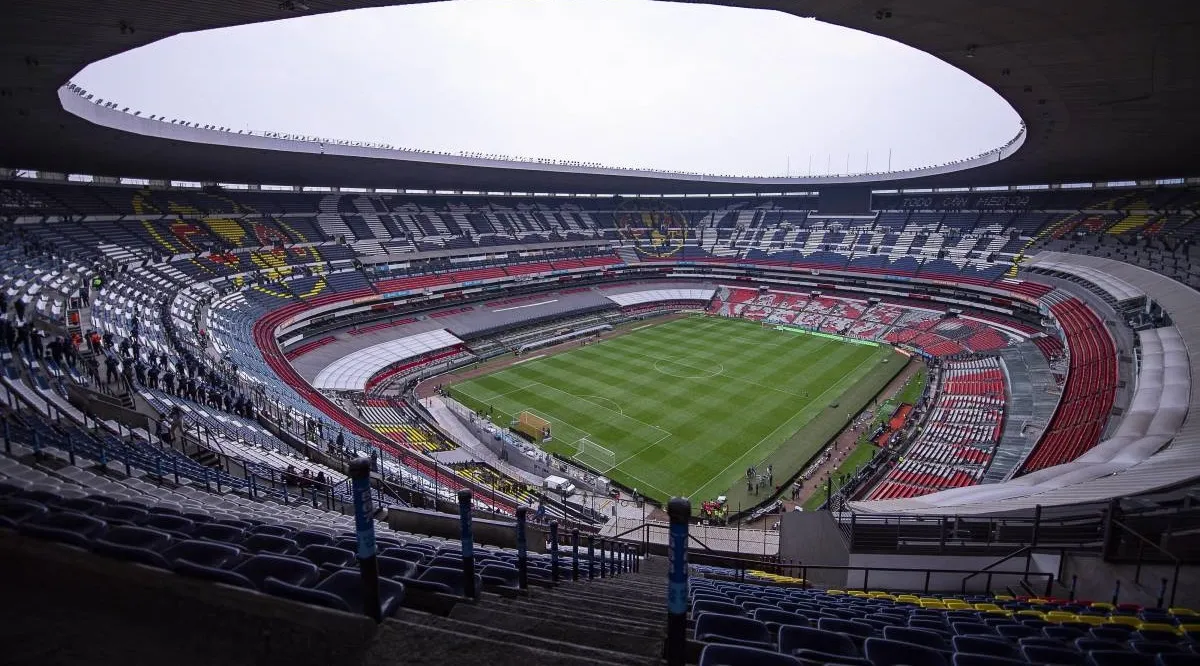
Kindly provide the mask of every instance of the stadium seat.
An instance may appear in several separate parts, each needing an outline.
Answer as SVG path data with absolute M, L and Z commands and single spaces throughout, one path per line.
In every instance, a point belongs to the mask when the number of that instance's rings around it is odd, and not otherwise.
M 297 546 L 302 549 L 310 545 L 332 545 L 333 539 L 330 535 L 320 532 L 305 530 L 301 530 L 292 535 L 292 539 L 296 542 Z
M 107 525 L 104 521 L 81 514 L 70 512 L 42 514 L 28 517 L 16 526 L 19 533 L 40 538 L 59 542 L 82 548 L 90 547 L 92 540 L 106 530 Z
M 753 616 L 755 620 L 765 623 L 771 633 L 777 633 L 782 626 L 802 626 L 806 627 L 811 626 L 809 619 L 804 615 L 800 613 L 784 611 L 777 608 L 759 608 L 754 611 Z
M 952 658 L 953 666 L 1028 666 L 1028 662 L 1023 660 L 1011 659 L 1000 657 L 967 653 L 955 653 Z
M 1021 651 L 1026 659 L 1032 663 L 1039 664 L 1048 664 L 1073 666 L 1086 664 L 1085 654 L 1069 649 L 1030 645 L 1022 646 Z
M 241 542 L 241 546 L 249 552 L 256 553 L 263 552 L 283 555 L 294 554 L 298 550 L 294 541 L 288 538 L 264 534 L 251 534 Z
M 768 649 L 773 648 L 775 645 L 766 624 L 749 618 L 712 613 L 702 613 L 696 618 L 694 634 L 697 641 L 706 643 L 713 642 L 726 643 Z
M 351 566 L 355 564 L 356 558 L 353 552 L 334 547 L 317 544 L 313 544 L 305 547 L 297 553 L 298 557 L 308 560 L 318 567 L 330 566 L 338 568 Z
M 851 638 L 857 646 L 861 647 L 867 638 L 871 637 L 875 633 L 874 628 L 869 625 L 857 621 L 831 618 L 820 618 L 818 621 L 818 628 L 823 630 L 841 633 Z
M 313 588 L 306 588 L 286 583 L 271 577 L 266 578 L 263 587 L 267 593 L 289 599 L 353 613 L 361 613 L 363 608 L 362 581 L 359 572 L 343 570 L 333 574 Z M 390 617 L 403 601 L 405 590 L 402 583 L 390 579 L 380 578 L 379 583 L 380 606 L 382 617 Z
M 951 650 L 950 645 L 941 634 L 932 631 L 908 627 L 886 627 L 883 631 L 884 638 L 894 641 L 900 641 L 920 645 L 944 652 Z
M 924 666 L 948 666 L 947 654 L 925 646 L 905 642 L 871 637 L 865 640 L 864 649 L 866 658 L 875 666 L 901 666 L 911 664 L 920 664 Z
M 111 528 L 92 543 L 93 552 L 107 556 L 165 569 L 169 568 L 168 562 L 160 553 L 171 545 L 172 539 L 169 534 L 154 529 L 124 525 L 119 525 Z
M 1039 629 L 1020 624 L 1008 625 L 997 626 L 996 629 L 1000 636 L 1012 640 L 1028 637 L 1039 637 L 1043 635 Z
M 800 666 L 801 662 L 794 658 L 771 650 L 759 649 L 734 645 L 720 644 L 709 644 L 704 646 L 699 659 L 699 666 Z
M 797 626 L 782 626 L 779 631 L 778 643 L 780 652 L 787 654 L 793 654 L 800 650 L 805 650 L 825 654 L 856 658 L 860 656 L 860 652 L 855 643 L 846 635 L 832 631 L 816 628 Z
M 1156 666 L 1156 655 L 1135 653 L 1123 651 L 1090 651 L 1087 656 L 1090 666 Z
M 197 540 L 189 540 L 176 543 L 163 552 L 163 556 L 175 569 L 181 561 L 196 565 L 220 569 L 237 561 L 241 558 L 241 550 L 233 545 L 221 543 Z
M 398 558 L 380 556 L 377 556 L 377 564 L 380 576 L 394 579 L 411 578 L 417 575 L 418 564 Z
M 701 600 L 693 602 L 691 610 L 691 617 L 694 618 L 703 613 L 715 613 L 739 616 L 744 615 L 743 611 L 740 606 L 731 603 Z
M 257 589 L 263 590 L 265 581 L 269 577 L 294 586 L 308 587 L 316 583 L 320 575 L 318 567 L 313 563 L 294 557 L 269 554 L 258 554 L 249 558 L 234 568 L 233 572 L 245 578 Z
M 1177 643 L 1162 641 L 1131 640 L 1129 644 L 1134 652 L 1146 654 L 1179 653 L 1189 652 L 1187 648 Z
M 463 596 L 465 592 L 465 584 L 462 570 L 443 567 L 429 567 L 415 579 L 424 583 L 432 583 L 444 587 L 446 592 L 458 596 Z M 477 598 L 482 592 L 482 579 L 479 573 L 475 573 L 475 589 Z
M 980 635 L 999 636 L 997 629 L 982 623 L 960 622 L 954 622 L 952 625 L 952 630 L 955 635 Z
M 1158 666 L 1200 666 L 1200 654 L 1192 653 L 1161 653 L 1156 656 L 1156 661 Z
M 953 637 L 952 644 L 955 652 L 989 655 L 1013 659 L 1023 659 L 1022 654 L 1014 645 L 998 637 L 993 637 L 977 635 L 959 635 Z
M 479 573 L 485 585 L 509 588 L 517 588 L 519 584 L 519 572 L 517 568 L 512 566 L 496 564 L 487 564 L 481 568 Z
M 0 502 L 0 527 L 14 528 L 20 523 L 26 520 L 44 515 L 49 512 L 46 506 L 35 501 L 12 498 L 6 498 Z

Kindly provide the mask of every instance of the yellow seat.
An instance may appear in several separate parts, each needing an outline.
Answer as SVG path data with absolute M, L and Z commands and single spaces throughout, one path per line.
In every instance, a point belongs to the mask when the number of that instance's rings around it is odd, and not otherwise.
M 1013 601 L 1014 597 L 1007 595 L 994 595 L 994 599 L 999 602 L 1004 602 Z
M 1173 615 L 1179 617 L 1185 616 L 1192 617 L 1198 617 L 1200 614 L 1190 608 L 1180 607 L 1173 607 L 1168 610 Z
M 1179 626 L 1180 631 L 1187 633 L 1200 632 L 1200 623 L 1186 623 Z
M 1105 610 L 1110 611 L 1114 609 L 1114 607 L 1111 603 L 1103 602 L 1093 602 L 1090 606 L 1091 608 L 1099 610 Z
M 1039 619 L 1043 619 L 1045 614 L 1041 611 L 1027 609 L 1015 612 L 1017 616 L 1026 617 L 1031 617 Z
M 1106 623 L 1106 618 L 1102 616 L 1088 615 L 1081 615 L 1083 614 L 1077 616 L 1075 621 L 1096 626 L 1102 625 Z
M 1134 627 L 1138 627 L 1142 623 L 1140 619 L 1134 616 L 1120 615 L 1110 615 L 1108 618 L 1108 623 L 1115 624 L 1122 624 Z
M 948 610 L 945 604 L 939 601 L 934 601 L 924 602 L 924 601 L 920 604 L 922 608 L 932 610 Z
M 1059 623 L 1064 622 L 1070 622 L 1075 621 L 1076 617 L 1074 613 L 1063 611 L 1050 611 L 1045 614 L 1045 619 L 1050 622 L 1055 622 Z
M 1162 623 L 1142 623 L 1137 627 L 1141 630 L 1154 631 L 1165 631 L 1174 633 L 1178 633 L 1178 629 L 1173 625 Z
M 830 589 L 826 590 L 826 594 L 833 595 L 845 595 L 846 593 L 845 591 L 836 589 Z
M 974 609 L 977 610 L 984 611 L 1001 610 L 1000 607 L 993 603 L 974 603 Z
M 900 602 L 913 603 L 920 603 L 920 598 L 914 595 L 900 595 L 896 597 L 896 601 Z

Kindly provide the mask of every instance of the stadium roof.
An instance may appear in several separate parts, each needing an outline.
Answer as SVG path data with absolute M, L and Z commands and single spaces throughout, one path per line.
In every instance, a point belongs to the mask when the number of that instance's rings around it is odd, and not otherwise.
M 177 180 L 458 190 L 604 193 L 731 193 L 811 190 L 835 184 L 869 183 L 873 187 L 945 187 L 1150 179 L 1195 175 L 1200 147 L 1200 126 L 1192 116 L 1200 104 L 1200 3 L 1183 0 L 1097 0 L 1086 3 L 1049 3 L 1030 0 L 897 0 L 890 2 L 831 0 L 732 0 L 715 4 L 775 9 L 885 36 L 930 53 L 982 80 L 1013 105 L 1026 124 L 1027 134 L 1006 151 L 1014 155 L 1003 160 L 994 155 L 944 168 L 873 177 L 741 179 L 498 161 L 277 139 L 170 125 L 98 105 L 60 88 L 89 63 L 179 33 L 348 9 L 404 3 L 357 0 L 118 0 L 100 3 L 77 0 L 17 0 L 5 4 L 0 19 L 0 166 L 46 171 Z

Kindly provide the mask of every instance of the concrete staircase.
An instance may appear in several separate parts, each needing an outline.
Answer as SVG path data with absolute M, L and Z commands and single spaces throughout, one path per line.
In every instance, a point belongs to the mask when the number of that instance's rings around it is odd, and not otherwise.
M 324 233 L 332 240 L 343 236 L 348 243 L 358 240 L 341 217 L 338 207 L 339 195 L 334 194 L 323 197 L 318 206 L 319 210 L 317 217 L 319 225 Z
M 583 570 L 580 582 L 562 582 L 553 589 L 531 587 L 528 596 L 510 597 L 486 594 L 477 603 L 459 603 L 445 616 L 404 609 L 382 624 L 364 658 L 364 665 L 474 663 L 526 666 L 530 664 L 615 664 L 635 666 L 661 663 L 666 617 L 666 561 L 661 558 L 644 561 L 639 572 L 588 581 Z

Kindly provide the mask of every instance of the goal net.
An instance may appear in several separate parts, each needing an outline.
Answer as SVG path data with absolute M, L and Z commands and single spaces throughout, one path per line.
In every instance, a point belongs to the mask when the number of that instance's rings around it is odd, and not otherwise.
M 615 454 L 610 450 L 586 438 L 581 438 L 575 443 L 576 449 L 575 459 L 584 464 L 602 472 L 607 471 L 616 466 Z
M 551 439 L 551 422 L 528 411 L 522 411 L 518 415 L 512 426 L 513 429 L 525 435 L 536 442 L 543 442 Z

